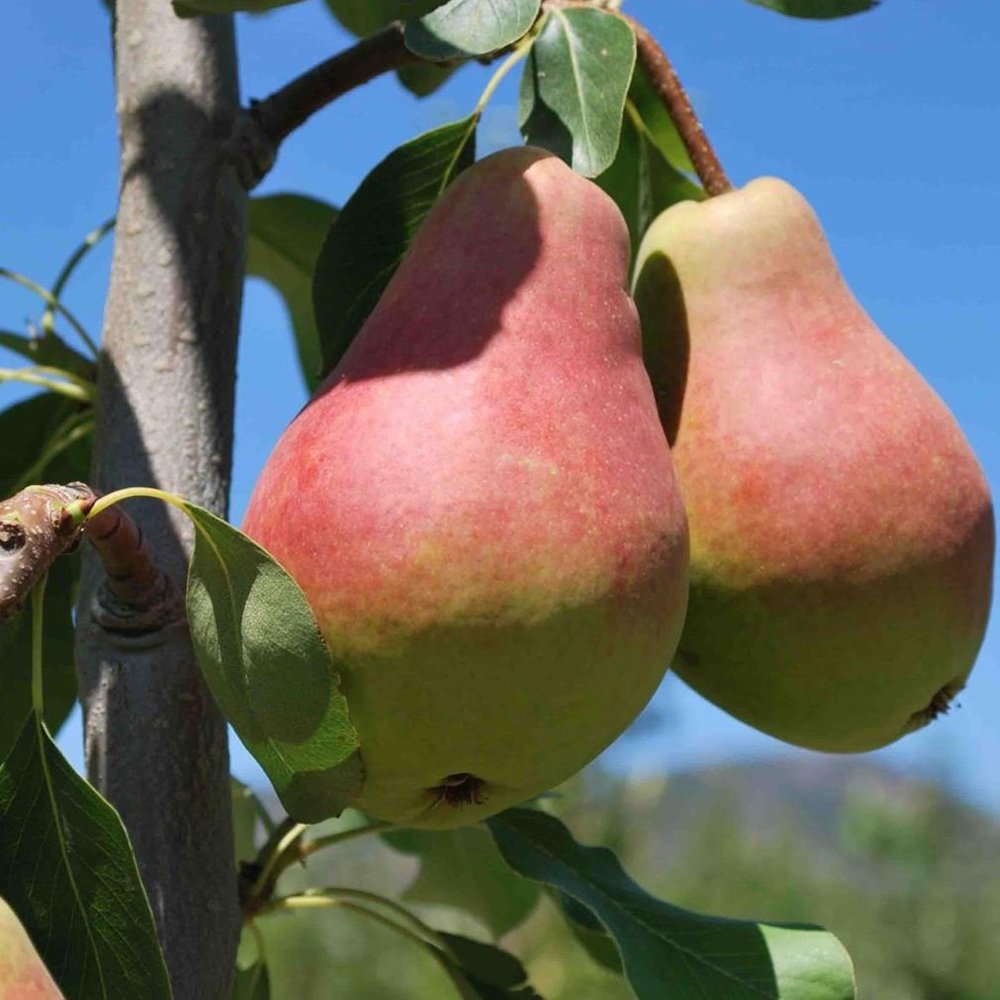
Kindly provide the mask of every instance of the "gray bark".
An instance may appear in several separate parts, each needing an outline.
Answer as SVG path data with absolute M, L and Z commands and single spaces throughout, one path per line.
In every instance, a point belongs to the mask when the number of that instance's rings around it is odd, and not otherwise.
M 187 498 L 225 517 L 230 478 L 236 347 L 244 268 L 246 195 L 227 150 L 239 113 L 234 39 L 230 17 L 180 20 L 167 0 L 128 0 L 117 5 L 116 77 L 121 156 L 121 186 L 112 275 L 103 334 L 93 486 L 103 492 L 132 485 L 154 485 Z M 85 713 L 85 750 L 90 779 L 118 809 L 129 831 L 160 933 L 176 1000 L 220 1000 L 228 987 L 239 929 L 225 723 L 200 677 L 185 624 L 182 597 L 192 534 L 188 523 L 157 502 L 143 500 L 128 508 L 141 526 L 153 557 L 171 582 L 175 600 L 145 610 L 114 607 L 102 585 L 102 569 L 89 557 L 80 602 L 78 662 Z

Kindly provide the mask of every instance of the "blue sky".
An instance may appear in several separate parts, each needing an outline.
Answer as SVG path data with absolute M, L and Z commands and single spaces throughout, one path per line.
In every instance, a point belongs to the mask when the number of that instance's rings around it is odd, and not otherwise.
M 996 83 L 1000 9 L 991 4 L 958 4 L 951 0 L 886 0 L 875 12 L 832 23 L 791 20 L 740 0 L 630 0 L 625 9 L 646 23 L 671 55 L 734 183 L 763 174 L 781 175 L 803 191 L 819 213 L 849 283 L 880 326 L 951 406 L 983 463 L 996 495 L 1000 490 L 1000 174 L 1000 97 Z M 107 18 L 98 0 L 50 6 L 15 0 L 5 6 L 0 89 L 6 95 L 0 156 L 0 264 L 49 283 L 79 238 L 114 212 L 118 170 Z M 468 67 L 432 98 L 419 103 L 387 77 L 326 108 L 289 140 L 258 194 L 297 190 L 341 205 L 368 170 L 401 141 L 470 111 L 490 72 Z M 266 284 L 252 280 L 247 288 L 240 360 L 233 516 L 238 522 L 258 471 L 276 438 L 304 400 L 282 303 Z M 971 799 L 1000 811 L 1000 624 L 995 619 L 960 710 L 873 757 L 917 775 L 948 777 Z M 672 768 L 794 751 L 726 717 L 669 677 L 653 704 L 667 722 L 619 744 L 607 758 L 617 767 Z M 263 97 L 294 74 L 350 43 L 318 0 L 308 0 L 265 17 L 238 19 L 243 97 Z M 108 246 L 92 255 L 70 287 L 67 302 L 96 333 L 100 328 L 110 254 Z M 516 81 L 511 80 L 495 96 L 480 133 L 483 152 L 516 142 Z M 0 284 L 0 327 L 19 329 L 39 312 L 30 295 Z M 79 726 L 73 724 L 60 742 L 79 762 Z M 253 775 L 252 763 L 236 745 L 233 768 L 243 777 Z M 3 384 L 0 406 L 20 395 Z

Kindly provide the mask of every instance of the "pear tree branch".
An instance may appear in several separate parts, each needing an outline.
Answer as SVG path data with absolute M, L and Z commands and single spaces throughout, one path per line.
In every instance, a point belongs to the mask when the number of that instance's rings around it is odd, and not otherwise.
M 403 27 L 400 22 L 393 22 L 383 29 L 304 72 L 263 100 L 251 102 L 249 112 L 267 140 L 276 147 L 293 131 L 315 113 L 339 97 L 381 75 L 423 60 L 405 47 Z
M 82 528 L 65 514 L 69 505 L 85 496 L 89 490 L 80 483 L 66 486 L 31 486 L 0 502 L 0 624 L 14 617 L 22 611 L 28 596 L 56 559 L 78 543 Z
M 106 575 L 98 599 L 105 627 L 124 630 L 150 627 L 150 616 L 156 621 L 177 608 L 168 580 L 153 561 L 138 525 L 119 505 L 89 516 L 98 496 L 86 483 L 31 485 L 0 503 L 0 624 L 20 613 L 28 595 L 58 557 L 74 549 L 84 537 L 93 545 Z
M 732 190 L 732 185 L 692 106 L 689 98 L 672 64 L 663 49 L 649 31 L 640 23 L 626 14 L 618 13 L 620 17 L 630 25 L 636 37 L 638 57 L 652 85 L 666 108 L 678 131 L 697 174 L 707 192 L 714 196 Z
M 305 71 L 264 99 L 251 102 L 247 115 L 258 132 L 257 139 L 269 144 L 273 153 L 284 139 L 316 112 L 343 95 L 385 73 L 415 64 L 444 65 L 429 61 L 410 51 L 405 44 L 403 23 L 395 20 L 381 30 Z M 605 8 L 610 0 L 573 0 L 575 5 Z M 558 6 L 561 0 L 543 0 L 541 17 L 549 7 Z M 498 52 L 477 61 L 490 61 L 504 52 Z
M 241 176 L 248 189 L 260 181 L 273 164 L 279 144 L 312 115 L 341 96 L 383 74 L 426 61 L 405 46 L 403 23 L 397 21 L 300 74 L 263 100 L 252 101 L 239 126 L 235 142 L 235 157 L 241 165 Z M 655 38 L 640 22 L 618 10 L 618 3 L 611 0 L 543 0 L 540 16 L 550 9 L 576 7 L 604 9 L 623 19 L 635 33 L 638 58 L 680 134 L 696 172 L 710 196 L 727 192 L 733 188 L 670 60 Z

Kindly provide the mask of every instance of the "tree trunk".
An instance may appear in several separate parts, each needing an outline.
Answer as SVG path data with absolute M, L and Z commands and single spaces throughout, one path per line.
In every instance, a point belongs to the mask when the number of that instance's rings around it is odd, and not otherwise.
M 121 161 L 120 199 L 111 282 L 103 333 L 93 485 L 102 492 L 133 485 L 157 485 L 225 516 L 230 478 L 236 347 L 244 271 L 246 195 L 227 152 L 239 110 L 232 18 L 177 19 L 168 0 L 126 0 L 118 5 L 115 46 Z M 132 840 L 160 934 L 176 1000 L 221 1000 L 231 975 L 239 927 L 225 723 L 202 681 L 191 647 L 181 601 L 192 536 L 189 524 L 154 501 L 138 501 L 129 509 L 142 528 L 152 556 L 171 581 L 175 600 L 149 610 L 114 607 L 101 585 L 102 570 L 88 557 L 79 607 L 78 662 L 85 713 L 85 750 L 90 779 L 120 812 Z

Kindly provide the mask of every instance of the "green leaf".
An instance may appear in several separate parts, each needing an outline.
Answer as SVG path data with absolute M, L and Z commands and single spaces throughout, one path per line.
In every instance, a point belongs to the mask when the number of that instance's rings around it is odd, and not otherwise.
M 568 927 L 578 942 L 595 962 L 617 975 L 624 975 L 620 955 L 614 943 L 592 912 L 569 896 L 553 889 L 550 894 L 562 910 Z
M 90 465 L 91 441 L 89 408 L 59 395 L 44 393 L 22 401 L 0 413 L 0 439 L 3 443 L 3 462 L 0 466 L 0 497 L 6 497 L 32 482 L 69 482 L 88 478 Z M 44 644 L 45 721 L 52 732 L 57 732 L 74 706 L 77 692 L 74 662 L 74 631 L 73 614 L 80 566 L 78 557 L 68 556 L 58 559 L 51 569 L 45 595 Z M 0 627 L 0 761 L 8 752 L 30 711 L 31 648 L 32 644 L 30 614 L 23 614 Z
M 674 123 L 661 99 L 653 87 L 641 63 L 637 61 L 629 90 L 628 99 L 644 125 L 647 138 L 660 152 L 665 159 L 677 170 L 691 174 L 695 172 L 687 150 Z
M 459 65 L 439 65 L 428 63 L 416 63 L 397 69 L 397 76 L 401 84 L 414 95 L 420 98 L 426 97 L 438 90 L 460 67 Z
M 609 849 L 580 846 L 560 821 L 544 812 L 513 808 L 486 821 L 504 858 L 517 872 L 566 894 L 591 912 L 616 943 L 629 982 L 638 1000 L 663 1000 L 667 988 L 672 1000 L 703 1000 L 706 996 L 735 1000 L 851 1000 L 855 996 L 852 964 L 836 937 L 817 928 L 738 921 L 688 912 L 652 897 L 626 875 L 616 857 Z
M 253 861 L 256 856 L 256 834 L 258 818 L 250 789 L 235 778 L 231 778 L 231 789 L 235 859 L 237 863 Z
M 527 142 L 553 151 L 584 176 L 595 177 L 612 164 L 618 147 L 624 104 L 633 73 L 636 49 L 634 33 L 621 18 L 599 9 L 567 8 L 550 11 L 534 43 L 522 78 L 519 113 L 521 130 Z
M 315 314 L 321 340 L 325 373 L 337 364 L 380 297 L 427 213 L 453 179 L 474 160 L 477 112 L 468 117 L 427 132 L 393 151 L 369 173 L 344 207 L 328 235 L 316 265 L 313 288 Z
M 12 332 L 0 330 L 0 346 L 31 360 L 33 364 L 63 369 L 88 379 L 94 379 L 96 371 L 94 362 L 78 352 L 64 341 L 54 332 L 37 336 L 26 336 Z
M 263 951 L 264 940 L 256 925 L 245 923 L 242 929 L 236 959 L 236 969 L 229 1000 L 271 1000 L 270 974 L 266 956 Z
M 450 0 L 442 6 L 421 18 L 408 21 L 405 27 L 405 44 L 413 52 L 431 61 L 443 61 L 496 52 L 521 38 L 532 26 L 540 9 L 541 0 Z
M 477 919 L 498 939 L 518 925 L 534 910 L 540 893 L 536 884 L 513 874 L 505 863 L 488 831 L 479 825 L 446 831 L 405 830 L 382 834 L 383 838 L 396 850 L 419 858 L 421 868 L 402 896 L 411 902 L 450 906 L 463 910 Z
M 597 184 L 615 200 L 627 223 L 634 253 L 650 223 L 666 208 L 679 201 L 704 198 L 704 192 L 665 158 L 659 146 L 653 142 L 645 124 L 629 101 L 626 108 L 620 144 L 615 160 L 605 172 L 595 179 Z
M 37 716 L 33 713 L 0 771 L 0 895 L 7 899 L 20 917 L 65 996 L 90 1000 L 170 1000 L 170 989 L 150 909 L 125 830 L 116 812 L 63 758 Z
M 527 973 L 520 961 L 509 953 L 497 947 L 457 935 L 441 933 L 440 937 L 447 943 L 451 955 L 444 965 L 463 1000 L 541 1000 L 540 996 L 527 984 Z
M 270 1000 L 271 994 L 269 972 L 266 964 L 262 960 L 258 959 L 246 967 L 237 966 L 231 997 L 231 1000 Z
M 336 209 L 322 201 L 294 194 L 277 194 L 251 199 L 249 209 L 249 232 L 247 273 L 267 280 L 283 297 L 291 319 L 298 349 L 300 366 L 310 395 L 318 384 L 322 358 L 313 310 L 311 288 L 316 262 L 324 240 L 337 215 Z
M 618 976 L 625 974 L 622 968 L 622 961 L 614 942 L 607 934 L 602 924 L 593 913 L 570 896 L 556 889 L 550 889 L 549 894 L 560 909 L 567 926 L 579 945 L 599 965 Z
M 81 264 L 92 251 L 117 225 L 117 218 L 112 216 L 87 234 L 71 253 L 63 265 L 52 285 L 51 294 L 57 302 L 63 294 L 67 285 Z M 50 302 L 43 313 L 41 321 L 45 333 L 52 333 L 57 311 L 55 304 Z
M 300 2 L 300 0 L 171 0 L 176 15 L 185 18 L 195 17 L 207 14 L 229 14 L 242 12 L 261 13 L 276 8 Z
M 483 982 L 499 987 L 508 988 L 523 984 L 527 978 L 527 974 L 521 962 L 509 953 L 498 948 L 463 936 L 445 933 L 441 933 L 441 937 L 446 941 L 451 951 L 465 970 L 472 973 Z
M 58 558 L 49 571 L 44 600 L 43 674 L 45 723 L 51 732 L 57 732 L 71 712 L 77 697 L 74 651 L 75 634 L 73 616 L 80 565 L 79 557 L 69 555 Z M 31 613 L 24 613 L 0 626 L 0 728 L 0 761 L 5 758 L 19 735 L 31 711 L 32 644 Z
M 244 861 L 253 861 L 257 854 L 257 829 L 259 823 L 269 835 L 274 831 L 274 824 L 269 814 L 252 789 L 235 778 L 231 777 L 231 790 L 233 810 L 233 818 L 235 853 L 237 863 Z
M 43 393 L 18 402 L 0 413 L 0 439 L 3 443 L 3 458 L 0 464 L 0 497 L 10 496 L 24 486 L 44 481 L 65 483 L 89 478 L 91 451 L 90 433 L 82 434 L 76 429 L 86 430 L 92 411 L 90 406 L 53 393 Z
M 370 35 L 394 20 L 420 17 L 446 2 L 446 0 L 325 0 L 327 6 L 336 19 L 347 29 L 358 36 Z
M 329 652 L 305 596 L 292 578 L 264 550 L 228 523 L 191 503 L 181 503 L 196 527 L 196 543 L 188 575 L 187 609 L 194 650 L 208 685 L 226 718 L 268 776 L 288 813 L 301 822 L 317 822 L 341 812 L 361 788 L 362 774 L 358 742 Z
M 749 0 L 749 2 L 768 8 L 789 16 L 812 19 L 832 19 L 864 12 L 871 10 L 878 6 L 881 0 Z

